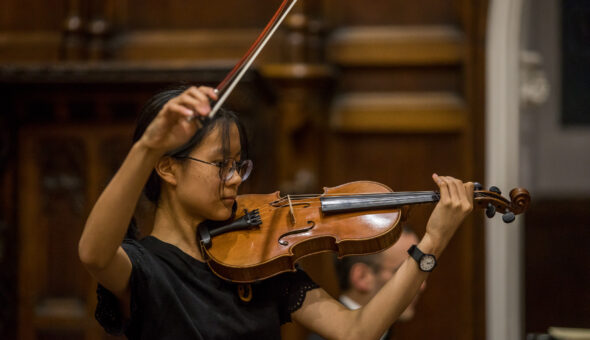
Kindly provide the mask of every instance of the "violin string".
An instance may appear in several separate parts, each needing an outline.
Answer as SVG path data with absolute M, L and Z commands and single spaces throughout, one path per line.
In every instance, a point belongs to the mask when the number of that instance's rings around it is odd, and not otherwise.
M 314 201 L 297 201 L 297 204 L 289 205 L 288 202 L 279 206 L 273 206 L 269 204 L 263 207 L 258 207 L 259 213 L 263 214 L 281 208 L 287 208 L 287 214 L 292 214 L 294 217 L 295 211 L 291 212 L 291 209 L 295 210 L 301 205 L 306 205 L 306 207 L 317 208 L 321 208 L 321 203 L 318 199 Z M 367 200 L 362 203 L 369 205 L 374 204 L 391 203 L 390 201 L 384 200 L 373 199 L 371 200 Z M 420 196 L 417 198 L 421 198 L 424 196 Z
M 265 205 L 264 207 L 258 207 L 259 213 L 263 213 L 270 212 L 279 208 L 283 208 L 290 207 L 290 209 L 297 209 L 298 206 L 304 205 L 308 207 L 321 207 L 321 201 L 316 198 L 327 197 L 329 198 L 340 197 L 344 199 L 353 197 L 358 198 L 373 196 L 372 198 L 363 200 L 367 205 L 376 204 L 387 203 L 396 198 L 403 198 L 408 200 L 425 198 L 432 199 L 432 195 L 437 195 L 439 192 L 431 191 L 417 191 L 413 192 L 401 192 L 379 193 L 365 193 L 361 194 L 353 193 L 347 194 L 343 193 L 333 194 L 309 194 L 289 195 L 278 199 Z M 474 198 L 491 198 L 484 192 L 474 192 Z M 495 199 L 500 199 L 509 205 L 511 203 L 503 197 L 501 196 Z M 295 203 L 288 204 L 288 198 Z M 305 200 L 311 198 L 314 200 Z
M 292 195 L 288 195 L 293 199 L 307 198 L 324 197 L 340 197 L 340 196 L 344 198 L 350 196 L 359 197 L 368 196 L 379 197 L 377 196 L 390 197 L 412 197 L 412 195 L 437 195 L 440 193 L 436 191 L 414 191 L 410 192 L 400 192 L 378 193 L 365 193 L 361 194 L 355 193 L 345 193 L 323 194 L 314 194 Z M 474 197 L 485 197 L 489 196 L 484 192 L 474 191 Z
M 428 191 L 424 191 L 420 192 L 379 193 L 367 194 L 352 194 L 348 195 L 344 194 L 312 195 L 287 195 L 292 200 L 296 200 L 297 203 L 302 204 L 308 204 L 314 202 L 301 199 L 302 198 L 317 198 L 317 196 L 334 198 L 339 197 L 343 199 L 353 199 L 358 198 L 367 204 L 378 204 L 386 202 L 397 201 L 403 204 L 403 200 L 409 200 L 409 201 L 427 198 L 427 202 L 431 201 L 436 192 Z M 275 201 L 272 203 L 280 204 L 287 199 L 283 197 Z M 366 199 L 366 197 L 370 197 L 370 199 Z
M 362 193 L 348 192 L 342 193 L 308 194 L 299 194 L 301 195 L 294 194 L 290 195 L 291 197 L 320 196 L 343 196 L 352 195 L 357 196 L 380 195 L 404 195 L 408 194 L 435 193 L 435 191 L 405 191 L 403 192 L 382 192 L 366 193 Z
M 262 214 L 276 210 L 279 208 L 287 208 L 290 206 L 288 205 L 283 205 L 279 207 L 272 206 L 271 204 L 266 204 L 262 207 L 260 207 L 252 208 L 250 211 L 257 209 L 259 214 Z M 317 202 L 312 202 L 308 203 L 310 207 L 313 207 L 317 205 L 319 208 L 319 201 Z M 296 209 L 298 205 L 294 203 L 293 208 Z
M 418 194 L 418 195 L 423 194 L 430 195 L 438 193 L 434 191 L 413 191 L 409 192 L 396 192 L 378 193 L 380 192 L 374 193 L 362 193 L 362 194 L 351 192 L 353 193 L 344 193 L 322 194 L 309 194 L 293 195 L 289 195 L 291 199 L 306 198 L 313 198 L 321 196 L 322 197 L 336 197 L 343 196 L 341 197 L 353 196 L 357 197 L 370 196 L 378 196 L 389 197 L 413 195 Z

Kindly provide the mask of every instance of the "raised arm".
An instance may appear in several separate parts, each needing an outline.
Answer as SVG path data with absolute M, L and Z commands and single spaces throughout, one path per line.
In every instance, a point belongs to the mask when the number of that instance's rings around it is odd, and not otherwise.
M 420 271 L 416 262 L 412 259 L 408 258 L 393 277 L 371 300 L 368 304 L 357 310 L 352 311 L 347 309 L 321 289 L 309 291 L 302 307 L 292 315 L 293 319 L 327 339 L 378 339 L 395 321 L 410 303 L 418 292 L 422 283 L 427 277 L 428 273 Z M 441 254 L 465 217 L 471 212 L 473 205 L 473 183 L 464 183 L 459 180 L 449 177 L 444 177 L 434 174 L 433 179 L 440 188 L 441 198 L 430 217 L 426 229 L 426 233 L 418 245 L 419 249 L 426 253 L 434 254 L 438 258 Z
M 167 102 L 149 125 L 139 140 L 134 144 L 120 168 L 100 196 L 89 215 L 79 242 L 79 257 L 92 276 L 106 288 L 122 299 L 126 298 L 127 288 L 131 270 L 131 263 L 121 245 L 142 190 L 155 165 L 166 152 L 186 143 L 200 126 L 198 119 L 192 119 L 196 115 L 206 116 L 210 110 L 209 99 L 217 99 L 213 89 L 206 87 L 191 87 L 181 94 Z

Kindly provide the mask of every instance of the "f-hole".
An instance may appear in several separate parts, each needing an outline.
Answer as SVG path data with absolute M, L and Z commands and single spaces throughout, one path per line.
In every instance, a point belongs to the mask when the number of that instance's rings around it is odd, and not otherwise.
M 303 233 L 309 231 L 315 227 L 315 222 L 311 221 L 307 221 L 308 227 L 291 231 L 287 232 L 280 236 L 278 240 L 279 244 L 284 245 L 282 246 L 286 246 L 290 243 L 287 241 L 283 240 L 283 238 L 288 236 Z

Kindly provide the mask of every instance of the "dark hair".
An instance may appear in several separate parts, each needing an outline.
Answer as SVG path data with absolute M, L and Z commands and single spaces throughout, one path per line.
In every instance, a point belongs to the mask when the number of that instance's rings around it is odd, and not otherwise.
M 215 127 L 220 127 L 221 131 L 222 152 L 225 161 L 230 155 L 230 130 L 233 123 L 237 126 L 240 138 L 241 148 L 241 159 L 248 159 L 248 143 L 245 128 L 243 124 L 234 112 L 221 108 L 212 119 L 207 118 L 202 121 L 203 125 L 190 139 L 187 143 L 173 150 L 168 151 L 166 155 L 180 160 L 191 152 Z M 148 100 L 141 110 L 136 123 L 136 128 L 133 137 L 133 143 L 137 142 L 142 136 L 146 129 L 168 101 L 182 94 L 190 86 L 181 86 L 158 93 Z M 160 177 L 153 169 L 144 188 L 143 193 L 149 201 L 157 205 L 160 197 L 161 183 Z M 127 236 L 137 236 L 138 232 L 135 220 L 133 219 L 130 224 Z

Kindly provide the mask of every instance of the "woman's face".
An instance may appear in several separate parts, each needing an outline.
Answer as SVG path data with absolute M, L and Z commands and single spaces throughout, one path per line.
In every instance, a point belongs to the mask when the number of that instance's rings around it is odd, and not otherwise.
M 186 159 L 180 168 L 177 186 L 177 193 L 179 201 L 190 215 L 210 220 L 224 220 L 231 217 L 232 209 L 242 179 L 236 170 L 231 179 L 224 182 L 220 179 L 220 169 L 216 166 Z M 218 125 L 209 133 L 197 147 L 190 152 L 189 156 L 203 161 L 215 163 L 224 161 L 222 146 L 221 129 Z M 229 131 L 230 149 L 229 159 L 239 161 L 241 156 L 241 148 L 239 131 L 235 124 L 231 124 Z

